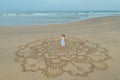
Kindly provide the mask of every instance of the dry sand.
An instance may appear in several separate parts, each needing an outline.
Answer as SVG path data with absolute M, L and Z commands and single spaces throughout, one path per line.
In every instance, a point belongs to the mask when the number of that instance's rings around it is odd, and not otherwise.
M 75 22 L 60 24 L 43 25 L 39 26 L 31 26 L 23 27 L 25 26 L 19 27 L 0 27 L 0 80 L 120 80 L 120 68 L 119 70 L 120 64 L 120 16 L 109 16 L 111 17 L 107 17 L 95 18 L 86 20 Z M 68 61 L 73 62 L 70 56 L 70 58 L 66 58 L 67 57 L 65 54 L 65 59 L 64 60 L 58 59 L 54 59 L 52 58 L 53 63 L 49 64 L 49 57 L 45 59 L 42 58 L 47 56 L 45 55 L 43 56 L 38 59 L 43 59 L 44 62 L 47 66 L 48 72 L 44 70 L 46 69 L 44 65 L 36 65 L 40 68 L 36 70 L 35 71 L 34 66 L 30 68 L 29 64 L 30 64 L 35 61 L 29 60 L 27 59 L 31 58 L 29 57 L 22 56 L 23 60 L 26 59 L 29 61 L 27 62 L 22 61 L 19 64 L 20 60 L 19 59 L 21 54 L 29 56 L 30 52 L 30 48 L 29 50 L 28 48 L 32 47 L 33 51 L 34 51 L 34 48 L 42 47 L 39 44 L 43 41 L 40 40 L 43 39 L 51 37 L 57 37 L 58 40 L 62 32 L 63 33 L 67 35 L 65 36 L 72 36 L 73 41 L 75 41 L 73 37 L 79 38 L 82 45 L 82 41 L 86 43 L 85 39 L 86 40 L 87 40 L 91 43 L 90 47 L 86 46 L 91 50 L 92 49 L 91 45 L 92 46 L 100 45 L 96 48 L 93 48 L 95 50 L 100 48 L 101 47 L 107 50 L 107 52 L 105 51 L 98 53 L 99 55 L 94 54 L 94 57 L 93 54 L 89 52 L 86 54 L 79 57 L 83 60 L 83 62 L 78 62 L 80 67 L 84 69 L 82 74 L 80 70 L 79 72 L 75 71 L 77 68 L 79 71 L 78 66 L 74 69 L 68 64 Z M 89 56 L 89 55 L 92 57 L 90 61 L 84 62 L 84 55 L 85 56 Z M 97 68 L 93 64 L 94 62 L 99 63 L 101 62 L 105 63 L 104 67 L 101 63 Z M 23 44 L 23 48 L 19 48 L 17 47 Z M 18 59 L 19 60 L 17 63 L 14 59 Z M 25 47 L 29 51 L 25 51 L 24 50 Z M 67 72 L 63 71 L 66 70 L 67 69 L 70 68 Z M 33 52 L 34 58 L 35 56 L 34 54 L 38 52 Z M 48 68 L 50 65 L 54 68 Z M 108 59 L 107 58 L 108 56 L 112 57 Z M 35 41 L 39 39 L 38 43 Z M 51 48 L 56 48 L 57 50 L 56 46 Z M 77 66 L 76 63 L 75 62 L 73 63 Z M 14 54 L 17 52 L 18 55 Z M 19 51 L 24 51 L 23 53 Z M 67 62 L 64 61 L 68 59 Z M 88 74 L 87 76 L 83 74 Z M 69 54 L 72 55 L 73 58 L 73 54 Z M 101 68 L 101 64 L 103 67 Z M 68 67 L 66 69 L 63 68 Z M 63 69 L 65 70 L 61 70 L 59 69 Z M 34 59 L 37 60 L 37 59 L 38 58 Z M 70 38 L 65 38 L 68 39 Z M 45 41 L 48 42 L 50 41 Z M 49 50 L 48 53 L 49 55 Z M 48 64 L 47 62 L 48 59 Z

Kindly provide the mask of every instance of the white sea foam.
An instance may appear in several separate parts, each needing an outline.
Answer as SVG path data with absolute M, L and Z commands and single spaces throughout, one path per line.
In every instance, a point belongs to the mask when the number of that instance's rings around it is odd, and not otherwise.
M 25 25 L 44 24 L 59 23 L 61 23 L 75 21 L 86 19 L 95 17 L 106 16 L 112 16 L 117 15 L 117 16 L 119 15 L 120 17 L 120 12 L 110 12 L 98 11 L 100 12 L 96 11 L 66 11 L 62 12 L 64 11 L 59 12 L 61 11 L 57 12 L 37 12 L 31 11 L 33 12 L 29 12 L 25 11 L 27 12 L 0 12 L 0 26 L 3 25 Z
M 35 13 L 31 15 L 36 15 L 45 16 L 49 14 L 41 13 Z

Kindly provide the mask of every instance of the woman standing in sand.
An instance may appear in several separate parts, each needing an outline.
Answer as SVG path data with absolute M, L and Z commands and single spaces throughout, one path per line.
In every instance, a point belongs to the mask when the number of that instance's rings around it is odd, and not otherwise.
M 65 35 L 63 33 L 61 36 L 61 44 L 60 49 L 63 51 L 65 48 Z

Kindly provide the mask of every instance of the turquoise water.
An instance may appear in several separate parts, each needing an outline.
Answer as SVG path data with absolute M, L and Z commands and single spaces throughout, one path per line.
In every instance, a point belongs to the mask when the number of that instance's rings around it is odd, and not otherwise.
M 97 17 L 110 16 L 120 16 L 120 12 L 118 11 L 42 11 L 44 12 L 36 11 L 27 11 L 21 12 L 23 11 L 19 12 L 21 11 L 11 11 L 7 12 L 0 12 L 0 26 L 9 26 L 24 25 L 41 25 L 46 24 L 61 23 L 75 21 L 86 19 L 91 18 Z

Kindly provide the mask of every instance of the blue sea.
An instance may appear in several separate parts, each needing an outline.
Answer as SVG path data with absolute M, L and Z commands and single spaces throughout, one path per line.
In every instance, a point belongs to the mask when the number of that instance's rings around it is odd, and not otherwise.
M 0 12 L 0 26 L 13 26 L 28 25 L 37 25 L 52 24 L 60 23 L 71 22 L 78 21 L 86 19 L 98 17 L 111 16 L 120 16 L 120 11 L 8 11 L 6 12 Z

